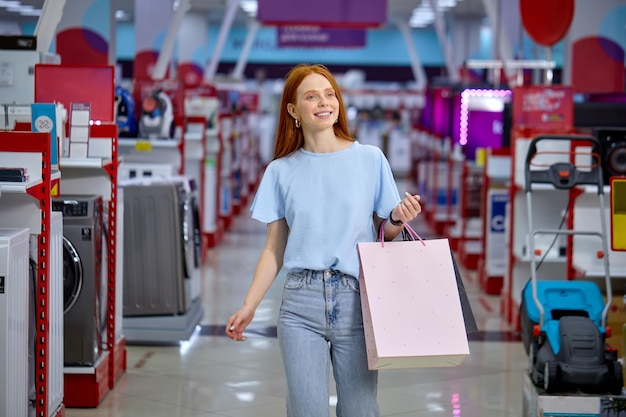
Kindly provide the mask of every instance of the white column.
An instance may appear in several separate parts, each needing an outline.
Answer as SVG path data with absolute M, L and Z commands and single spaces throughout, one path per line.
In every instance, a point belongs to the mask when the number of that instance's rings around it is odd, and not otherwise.
M 229 0 L 226 12 L 218 36 L 215 49 L 212 54 L 210 61 L 204 73 L 204 80 L 208 82 L 212 82 L 215 75 L 222 51 L 239 5 L 240 0 Z
M 434 14 L 434 21 L 435 27 L 442 50 L 443 55 L 448 74 L 449 80 L 454 83 L 458 82 L 461 79 L 457 68 L 452 62 L 450 46 L 447 38 L 445 25 L 436 0 L 429 0 L 429 2 Z
M 247 26 L 248 30 L 244 45 L 232 74 L 234 79 L 243 79 L 243 75 L 248 58 L 250 50 L 252 46 L 257 33 L 260 26 L 259 22 L 255 19 L 250 19 Z
M 497 29 L 501 26 L 500 17 L 498 11 L 498 2 L 501 0 L 483 0 L 484 7 L 489 18 L 494 32 L 493 40 L 498 43 L 495 44 L 497 54 L 496 59 L 501 59 L 504 63 L 504 71 L 510 86 L 516 83 L 516 71 L 506 67 L 506 62 L 514 60 L 514 57 L 510 41 L 506 31 Z
M 190 0 L 180 0 L 178 9 L 176 10 L 169 27 L 167 34 L 160 52 L 152 74 L 152 79 L 157 80 L 164 79 L 168 65 L 171 60 L 179 30 L 185 15 L 190 7 Z
M 37 51 L 46 53 L 49 52 L 52 42 L 56 34 L 57 27 L 61 19 L 66 1 L 64 0 L 46 0 L 44 4 L 35 29 L 34 34 L 37 40 Z
M 427 83 L 427 78 L 422 64 L 417 53 L 411 34 L 411 30 L 407 22 L 400 19 L 396 19 L 395 22 L 404 38 L 411 64 L 413 75 L 417 84 L 417 90 L 424 90 Z

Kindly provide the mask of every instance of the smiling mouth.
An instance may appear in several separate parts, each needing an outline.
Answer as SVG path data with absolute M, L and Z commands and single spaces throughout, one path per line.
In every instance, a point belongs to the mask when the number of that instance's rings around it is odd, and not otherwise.
M 331 112 L 319 112 L 321 113 L 316 113 L 315 116 L 318 117 L 322 118 L 329 117 L 331 114 Z

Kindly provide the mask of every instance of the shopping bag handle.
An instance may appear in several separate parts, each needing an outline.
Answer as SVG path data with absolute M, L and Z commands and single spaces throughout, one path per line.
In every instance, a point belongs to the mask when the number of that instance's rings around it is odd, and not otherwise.
M 409 237 L 411 241 L 419 240 L 423 246 L 426 246 L 425 242 L 419 235 L 408 223 L 403 223 L 404 230 Z M 381 243 L 382 247 L 384 247 L 384 224 L 388 219 L 383 219 L 379 228 L 379 239 Z

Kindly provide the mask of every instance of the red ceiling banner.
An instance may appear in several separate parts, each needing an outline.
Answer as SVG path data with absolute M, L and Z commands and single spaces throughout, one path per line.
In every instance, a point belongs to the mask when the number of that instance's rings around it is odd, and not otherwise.
M 302 2 L 295 2 L 291 0 L 258 0 L 257 18 L 262 24 L 282 26 L 287 25 L 310 25 L 328 27 L 358 28 L 379 27 L 387 21 L 387 0 L 321 0 Z

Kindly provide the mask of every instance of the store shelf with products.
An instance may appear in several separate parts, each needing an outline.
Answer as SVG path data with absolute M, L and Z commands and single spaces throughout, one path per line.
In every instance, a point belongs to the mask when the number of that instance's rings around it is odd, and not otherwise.
M 232 222 L 234 213 L 233 206 L 233 165 L 234 153 L 233 146 L 235 130 L 235 121 L 234 106 L 233 99 L 228 91 L 222 90 L 218 91 L 220 103 L 219 105 L 218 122 L 218 132 L 220 147 L 220 155 L 218 177 L 219 175 L 218 206 L 218 229 L 220 234 L 229 228 Z
M 446 138 L 441 139 L 429 134 L 426 139 L 427 155 L 421 162 L 417 172 L 420 178 L 419 191 L 422 196 L 424 217 L 434 232 L 439 235 L 445 234 L 449 227 L 454 225 L 458 215 L 459 191 L 461 179 L 462 156 L 457 153 L 451 152 L 450 139 Z
M 31 256 L 36 260 L 37 268 L 35 313 L 36 339 L 34 348 L 35 372 L 34 378 L 35 392 L 34 404 L 36 417 L 64 416 L 65 412 L 62 369 L 63 349 L 62 256 L 60 249 L 62 236 L 56 225 L 58 217 L 52 216 L 51 205 L 51 192 L 54 181 L 58 181 L 58 174 L 51 171 L 50 135 L 46 133 L 20 132 L 10 132 L 2 131 L 0 135 L 0 166 L 25 168 L 29 175 L 30 181 L 22 184 L 8 183 L 0 183 L 0 205 L 2 212 L 0 219 L 0 227 L 7 228 L 23 227 L 28 228 L 31 236 Z M 27 369 L 24 369 L 24 377 L 27 378 Z M 17 381 L 6 381 L 12 384 Z
M 506 216 L 509 199 L 509 193 L 511 169 L 510 149 L 506 148 L 499 150 L 487 150 L 485 157 L 485 166 L 483 173 L 481 200 L 481 255 L 478 262 L 478 282 L 482 291 L 490 295 L 499 295 L 502 289 L 507 263 L 506 230 L 509 223 Z
M 123 257 L 120 249 L 123 223 L 119 219 L 123 209 L 123 202 L 118 193 L 118 169 L 119 165 L 117 127 L 114 123 L 90 125 L 89 141 L 111 141 L 110 154 L 102 158 L 90 158 L 84 159 L 64 158 L 60 159 L 61 180 L 60 187 L 60 196 L 66 195 L 79 196 L 95 195 L 101 197 L 104 204 L 104 218 L 106 226 L 104 236 L 105 243 L 103 247 L 104 273 L 102 278 L 106 280 L 106 332 L 103 336 L 105 347 L 101 356 L 93 366 L 68 366 L 64 367 L 66 394 L 66 406 L 71 407 L 97 407 L 108 391 L 114 388 L 116 382 L 126 369 L 125 335 L 123 335 L 121 323 L 122 319 L 121 298 L 123 276 Z
M 106 284 L 106 308 L 104 320 L 106 324 L 104 354 L 90 366 L 67 366 L 63 369 L 66 396 L 64 404 L 68 407 L 96 407 L 108 390 L 112 389 L 125 367 L 125 343 L 120 324 L 121 306 L 119 302 L 122 278 L 122 250 L 118 251 L 118 236 L 122 236 L 121 223 L 117 221 L 122 208 L 117 191 L 119 160 L 118 135 L 114 112 L 115 104 L 114 67 L 110 65 L 81 66 L 77 65 L 36 65 L 35 70 L 35 103 L 59 102 L 72 112 L 69 118 L 69 153 L 62 149 L 59 165 L 62 172 L 59 196 L 72 195 L 101 197 L 103 202 L 103 215 L 106 219 L 106 235 L 102 257 L 105 261 L 103 278 Z M 84 138 L 87 158 L 72 156 L 74 113 L 77 104 L 83 109 L 88 109 L 88 113 L 83 115 L 84 123 Z
M 478 262 L 481 255 L 481 244 L 483 236 L 481 209 L 481 200 L 483 185 L 484 171 L 484 167 L 473 162 L 469 161 L 464 161 L 462 165 L 460 194 L 459 211 L 456 222 L 459 231 L 459 235 L 457 248 L 460 263 L 467 269 L 472 270 L 476 270 L 478 266 Z
M 121 138 L 118 142 L 119 155 L 122 165 L 122 170 L 126 171 L 125 166 L 133 166 L 137 164 L 145 164 L 152 165 L 159 164 L 169 167 L 173 174 L 181 174 L 185 172 L 185 143 L 184 136 L 181 129 L 177 129 L 178 133 L 174 138 L 170 139 L 142 138 Z
M 599 239 L 587 236 L 573 236 L 571 260 L 572 274 L 577 278 L 598 279 L 603 282 L 605 275 L 602 256 L 602 247 Z M 573 209 L 573 226 L 575 230 L 582 229 L 602 231 L 602 227 L 599 214 L 600 206 L 600 200 L 596 190 L 584 187 L 575 198 Z M 609 250 L 607 255 L 609 260 L 609 274 L 613 280 L 621 280 L 620 285 L 612 286 L 621 292 L 626 282 L 626 252 L 611 249 L 609 243 Z M 611 214 L 610 209 L 610 187 L 605 185 L 602 196 L 606 221 L 604 233 L 608 238 L 611 234 L 610 225 Z

